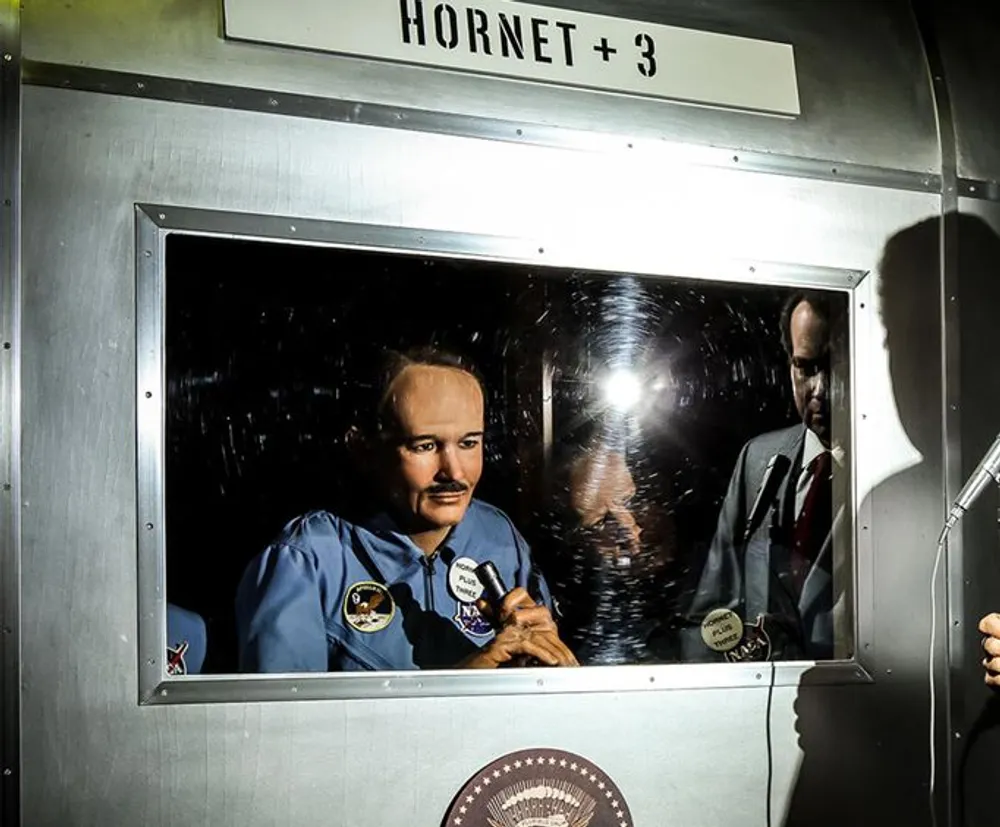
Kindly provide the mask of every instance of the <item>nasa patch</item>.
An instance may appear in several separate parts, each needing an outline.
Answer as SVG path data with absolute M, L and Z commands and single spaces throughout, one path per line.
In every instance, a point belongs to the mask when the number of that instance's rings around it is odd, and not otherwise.
M 392 597 L 385 585 L 372 581 L 361 581 L 351 585 L 344 596 L 343 613 L 346 623 L 359 632 L 372 633 L 385 629 L 391 623 L 395 610 L 395 605 Z
M 511 753 L 495 761 L 474 776 L 453 801 L 442 827 L 633 827 L 630 811 L 617 785 L 593 763 L 573 753 L 543 748 Z
M 745 625 L 742 639 L 736 647 L 725 654 L 725 658 L 730 662 L 769 661 L 772 654 L 772 646 L 769 634 L 765 628 L 763 615 L 760 615 L 753 624 Z
M 456 603 L 456 613 L 452 618 L 460 630 L 471 636 L 478 637 L 485 637 L 493 634 L 494 630 L 491 624 L 482 614 L 474 603 L 464 603 L 460 601 Z

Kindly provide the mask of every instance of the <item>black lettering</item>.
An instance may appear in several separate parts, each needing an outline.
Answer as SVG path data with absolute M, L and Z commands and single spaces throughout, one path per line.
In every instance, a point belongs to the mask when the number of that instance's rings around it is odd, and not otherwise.
M 547 20 L 539 18 L 532 18 L 531 21 L 534 49 L 534 56 L 536 61 L 542 63 L 552 63 L 552 58 L 544 54 L 542 50 L 543 46 L 548 43 L 548 38 L 541 35 L 540 31 L 541 27 L 549 25 Z
M 645 77 L 651 78 L 657 73 L 657 64 L 655 56 L 655 44 L 651 36 L 647 34 L 641 33 L 636 35 L 635 40 L 635 45 L 641 49 L 641 56 L 644 60 L 636 64 L 639 72 Z
M 574 66 L 572 47 L 572 31 L 576 29 L 576 24 L 561 22 L 557 21 L 555 25 L 562 30 L 564 47 L 565 65 L 569 67 Z
M 454 49 L 458 42 L 458 25 L 457 14 L 454 8 L 446 3 L 439 3 L 435 8 L 434 14 L 436 39 L 441 46 L 447 49 Z M 446 13 L 448 18 L 447 31 L 447 37 L 445 31 L 444 17 Z
M 426 45 L 423 13 L 422 4 L 422 0 L 414 0 L 415 10 L 414 8 L 415 17 L 410 17 L 409 12 L 409 4 L 408 0 L 400 0 L 400 12 L 403 42 L 407 44 L 411 44 L 411 27 L 415 27 L 416 31 L 418 45 L 422 46 Z
M 481 40 L 483 54 L 492 55 L 488 31 L 488 19 L 484 11 L 480 9 L 467 8 L 467 18 L 469 37 L 470 51 L 476 54 L 479 50 L 477 43 L 477 34 Z
M 504 12 L 499 12 L 498 16 L 500 25 L 501 49 L 503 57 L 509 57 L 512 49 L 517 59 L 524 59 L 524 49 L 520 15 L 513 15 L 513 27 Z

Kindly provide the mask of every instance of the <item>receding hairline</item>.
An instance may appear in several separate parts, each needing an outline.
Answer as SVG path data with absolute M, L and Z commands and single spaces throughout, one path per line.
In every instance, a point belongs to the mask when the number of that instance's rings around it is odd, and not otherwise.
M 384 417 L 388 412 L 397 423 L 399 419 L 396 390 L 407 374 L 416 369 L 461 376 L 475 388 L 485 415 L 485 394 L 481 383 L 477 376 L 469 370 L 458 366 L 431 364 L 415 362 L 404 365 L 388 383 L 379 404 L 379 409 Z

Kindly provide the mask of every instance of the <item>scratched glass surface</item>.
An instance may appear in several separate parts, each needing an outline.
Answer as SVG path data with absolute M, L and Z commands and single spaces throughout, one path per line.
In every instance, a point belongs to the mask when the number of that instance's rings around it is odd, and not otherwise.
M 584 665 L 672 662 L 680 658 L 674 636 L 704 564 L 740 447 L 751 437 L 798 422 L 778 319 L 790 289 L 675 278 L 656 278 L 379 252 L 173 235 L 167 240 L 165 497 L 168 601 L 202 616 L 209 632 L 204 672 L 231 673 L 237 669 L 233 598 L 243 570 L 288 520 L 315 508 L 348 514 L 359 485 L 343 439 L 360 414 L 359 379 L 385 349 L 433 344 L 471 358 L 485 381 L 487 412 L 485 470 L 475 496 L 504 510 L 526 538 L 558 604 L 561 634 Z M 596 447 L 621 456 L 635 489 L 625 502 L 639 539 L 610 514 L 593 526 L 584 526 L 573 494 L 574 470 Z

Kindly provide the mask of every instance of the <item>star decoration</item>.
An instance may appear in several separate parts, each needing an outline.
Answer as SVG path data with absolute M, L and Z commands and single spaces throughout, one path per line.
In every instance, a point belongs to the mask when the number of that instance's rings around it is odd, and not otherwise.
M 571 770 L 575 771 L 577 769 L 578 765 L 575 762 L 570 765 Z
M 616 817 L 621 818 L 623 817 L 623 813 L 621 810 L 617 810 L 616 813 Z
M 580 774 L 586 776 L 589 770 L 585 767 L 581 767 L 580 770 Z
M 499 778 L 501 774 L 499 770 L 494 770 L 493 775 L 494 778 Z
M 487 786 L 491 784 L 491 780 L 488 776 L 483 779 L 483 784 Z
M 477 794 L 481 793 L 482 789 L 479 785 L 474 788 L 474 792 Z
M 508 773 L 511 771 L 511 767 L 508 763 L 507 765 L 504 765 L 503 769 L 504 773 Z
M 520 760 L 516 760 L 514 764 L 515 768 L 519 768 L 518 769 L 522 766 L 522 762 Z
M 610 799 L 612 796 L 612 792 L 611 790 L 607 790 L 605 794 L 607 799 L 608 798 Z
M 589 777 L 592 783 L 593 782 L 597 779 L 596 778 L 595 774 L 591 773 L 589 776 Z
M 534 762 L 532 758 L 527 758 L 525 762 L 527 766 L 532 766 Z
M 454 820 L 454 824 L 459 825 L 462 823 L 462 819 L 460 817 L 456 817 Z
M 469 803 L 473 803 L 474 801 L 474 797 L 470 795 L 466 797 L 466 802 Z
M 561 759 L 559 762 L 560 767 L 566 768 L 567 764 L 567 763 L 565 759 Z
M 598 783 L 598 788 L 602 790 L 605 789 L 605 785 L 603 781 Z
M 557 762 L 556 761 L 554 757 L 550 757 L 548 760 L 549 765 L 553 765 Z
M 459 812 L 464 815 L 467 811 L 467 808 L 463 805 L 462 807 L 461 805 Z
M 617 800 L 614 800 L 611 802 L 611 806 L 618 809 L 619 803 Z

